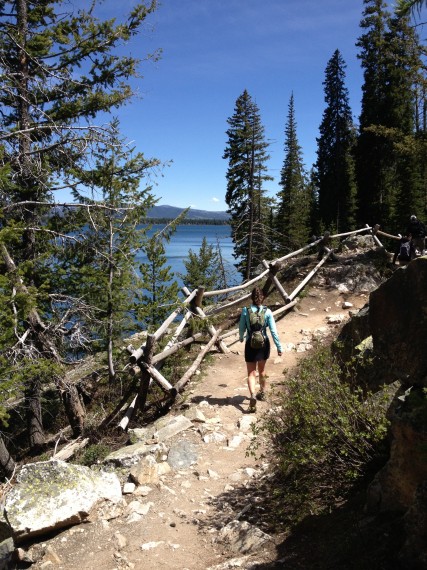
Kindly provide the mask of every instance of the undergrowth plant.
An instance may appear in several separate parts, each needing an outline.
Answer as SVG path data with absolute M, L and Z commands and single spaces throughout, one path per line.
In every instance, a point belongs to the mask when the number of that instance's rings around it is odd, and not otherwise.
M 386 435 L 388 423 L 385 415 L 387 406 L 386 398 L 375 397 L 340 380 L 341 372 L 328 347 L 318 349 L 315 354 L 301 362 L 296 373 L 272 396 L 276 403 L 260 419 L 254 427 L 255 435 L 251 448 L 253 454 L 267 458 L 274 465 L 277 475 L 273 492 L 278 500 L 276 515 L 285 520 L 296 522 L 308 514 L 319 513 L 339 502 L 363 475 L 369 462 L 373 459 Z

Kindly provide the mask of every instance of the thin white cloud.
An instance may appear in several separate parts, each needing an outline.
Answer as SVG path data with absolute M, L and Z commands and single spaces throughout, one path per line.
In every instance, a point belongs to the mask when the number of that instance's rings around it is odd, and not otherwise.
M 221 201 L 217 198 L 216 197 L 212 197 L 211 201 L 214 202 L 218 202 Z

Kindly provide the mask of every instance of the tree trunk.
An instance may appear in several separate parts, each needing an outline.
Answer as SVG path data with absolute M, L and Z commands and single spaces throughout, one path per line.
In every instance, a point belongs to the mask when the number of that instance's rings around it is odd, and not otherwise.
M 72 432 L 74 438 L 79 437 L 83 432 L 86 413 L 84 405 L 79 395 L 77 388 L 74 384 L 67 383 L 63 380 L 57 380 L 57 384 L 60 391 L 65 410 Z
M 6 478 L 11 478 L 14 473 L 16 466 L 15 462 L 7 449 L 3 439 L 0 434 L 0 471 Z
M 45 444 L 45 438 L 42 420 L 41 401 L 40 378 L 33 378 L 27 385 L 25 391 L 25 404 L 27 425 L 30 450 L 36 450 Z
M 113 255 L 113 250 L 114 246 L 113 242 L 114 236 L 112 225 L 110 220 L 110 232 L 109 255 L 109 272 L 108 295 L 107 316 L 108 320 L 107 329 L 107 350 L 108 360 L 109 382 L 113 383 L 116 376 L 113 357 L 113 344 L 114 322 L 113 299 L 114 264 Z

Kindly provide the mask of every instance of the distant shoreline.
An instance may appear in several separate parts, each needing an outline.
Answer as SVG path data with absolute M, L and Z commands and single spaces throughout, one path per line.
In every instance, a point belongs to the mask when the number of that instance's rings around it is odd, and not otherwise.
M 185 219 L 180 221 L 179 225 L 229 225 L 229 221 L 225 220 L 211 219 Z M 166 224 L 172 221 L 175 218 L 159 218 L 149 217 L 141 219 L 141 223 L 154 224 Z

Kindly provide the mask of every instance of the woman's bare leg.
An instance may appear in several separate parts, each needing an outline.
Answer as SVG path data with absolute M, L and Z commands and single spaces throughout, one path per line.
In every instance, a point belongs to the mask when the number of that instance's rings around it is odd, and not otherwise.
M 261 392 L 265 392 L 267 383 L 267 379 L 268 377 L 265 373 L 265 369 L 266 361 L 259 361 L 258 364 L 259 379 L 260 389 Z
M 247 380 L 249 392 L 250 394 L 250 398 L 255 398 L 256 388 L 256 362 L 247 362 L 247 368 L 248 376 Z

